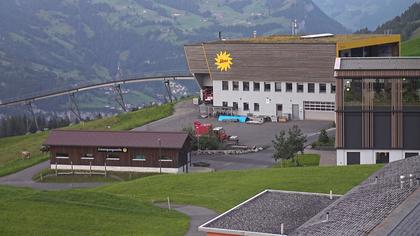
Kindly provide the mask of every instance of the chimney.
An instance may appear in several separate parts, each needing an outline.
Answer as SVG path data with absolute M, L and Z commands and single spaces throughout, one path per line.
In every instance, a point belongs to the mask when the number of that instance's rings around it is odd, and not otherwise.
M 400 177 L 400 187 L 402 190 L 405 182 L 405 177 L 406 176 L 402 175 Z
M 218 33 L 219 40 L 221 41 L 222 39 L 222 32 L 220 30 Z

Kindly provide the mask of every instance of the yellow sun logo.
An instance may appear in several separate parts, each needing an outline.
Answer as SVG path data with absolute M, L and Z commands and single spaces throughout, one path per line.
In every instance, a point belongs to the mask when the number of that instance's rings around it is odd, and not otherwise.
M 218 70 L 223 71 L 228 71 L 231 67 L 232 63 L 233 64 L 232 60 L 230 53 L 225 52 L 227 51 L 222 52 L 222 51 L 216 56 L 215 61 L 216 61 L 215 64 L 216 65 Z

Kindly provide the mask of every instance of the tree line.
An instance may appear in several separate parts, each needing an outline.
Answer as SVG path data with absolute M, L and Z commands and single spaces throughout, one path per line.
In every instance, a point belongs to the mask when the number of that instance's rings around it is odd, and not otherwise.
M 22 115 L 8 116 L 0 119 L 0 137 L 8 137 L 27 134 L 30 133 L 35 133 L 39 131 L 54 129 L 68 126 L 73 123 L 79 123 L 79 120 L 72 120 L 67 116 L 62 117 L 55 114 L 36 114 L 36 123 L 32 116 Z M 97 119 L 102 118 L 102 115 L 100 113 L 94 118 Z M 83 120 L 86 121 L 92 120 L 88 117 Z
M 36 115 L 36 122 L 31 116 L 23 115 L 19 115 L 15 116 L 10 116 L 0 119 L 0 137 L 7 137 L 27 134 L 28 133 L 34 133 L 40 130 L 53 129 L 63 127 L 70 125 L 71 121 L 68 117 L 59 117 L 56 115 L 51 116 L 41 115 Z M 36 123 L 37 122 L 39 130 L 37 128 Z

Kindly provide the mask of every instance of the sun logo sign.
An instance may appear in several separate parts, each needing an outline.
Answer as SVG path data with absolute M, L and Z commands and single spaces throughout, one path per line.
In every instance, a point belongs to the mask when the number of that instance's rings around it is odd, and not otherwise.
M 232 63 L 233 64 L 232 60 L 233 60 L 230 55 L 230 53 L 225 52 L 227 51 L 222 52 L 222 51 L 218 53 L 215 59 L 215 64 L 217 67 L 217 69 L 223 72 L 224 71 L 228 71 L 231 67 Z

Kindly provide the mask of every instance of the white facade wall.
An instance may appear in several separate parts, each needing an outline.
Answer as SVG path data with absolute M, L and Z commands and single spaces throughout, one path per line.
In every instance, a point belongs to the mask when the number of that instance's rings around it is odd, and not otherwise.
M 223 102 L 227 102 L 229 107 L 233 107 L 233 102 L 238 102 L 238 115 L 246 115 L 251 112 L 253 115 L 276 116 L 276 104 L 282 104 L 283 108 L 283 115 L 292 114 L 292 104 L 299 104 L 299 119 L 303 120 L 305 116 L 304 113 L 304 101 L 333 102 L 335 103 L 335 93 L 331 93 L 331 83 L 326 83 L 326 93 L 320 93 L 319 88 L 319 83 L 315 83 L 315 89 L 314 93 L 308 93 L 308 82 L 301 83 L 305 86 L 303 92 L 297 92 L 297 82 L 281 82 L 281 92 L 275 91 L 275 82 L 269 82 L 271 85 L 271 91 L 269 92 L 264 91 L 264 82 L 260 82 L 260 91 L 254 91 L 254 82 L 249 80 L 249 91 L 243 91 L 243 85 L 242 81 L 239 81 L 239 90 L 234 91 L 232 81 L 229 81 L 229 90 L 222 90 L 222 81 L 218 80 L 213 80 L 213 94 L 214 98 L 213 103 L 214 106 L 222 106 Z M 330 120 L 335 121 L 335 111 L 320 111 L 318 115 L 319 119 Z M 286 92 L 286 83 L 292 83 L 292 92 Z M 249 111 L 244 111 L 244 103 L 249 103 Z M 259 103 L 259 111 L 254 111 L 254 103 Z
M 400 160 L 405 159 L 405 154 L 408 153 L 419 153 L 420 155 L 420 150 L 384 150 L 380 149 L 374 150 L 351 150 L 339 149 L 341 150 L 337 150 L 337 165 L 340 166 L 347 165 L 347 152 L 359 152 L 360 154 L 360 164 L 376 164 L 376 153 L 385 152 L 389 152 L 389 162 L 397 161 Z

